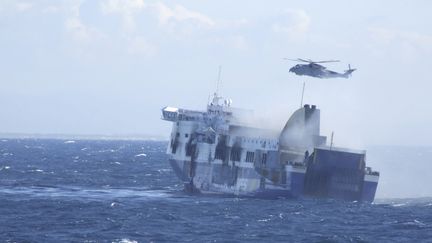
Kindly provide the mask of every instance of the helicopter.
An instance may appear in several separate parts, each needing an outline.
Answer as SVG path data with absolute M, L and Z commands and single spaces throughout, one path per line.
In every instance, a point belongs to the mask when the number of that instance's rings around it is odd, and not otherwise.
M 301 62 L 305 62 L 309 64 L 298 64 L 293 67 L 289 69 L 289 72 L 293 72 L 297 75 L 303 76 L 304 75 L 319 78 L 339 78 L 337 77 L 345 78 L 349 78 L 351 75 L 356 69 L 352 69 L 349 63 L 348 68 L 348 70 L 345 70 L 344 73 L 340 73 L 333 71 L 329 70 L 325 67 L 324 66 L 319 64 L 320 63 L 324 63 L 339 62 L 339 60 L 316 61 L 313 61 L 309 59 L 302 59 L 298 58 L 296 59 L 292 59 L 284 58 L 284 60 L 287 60 Z

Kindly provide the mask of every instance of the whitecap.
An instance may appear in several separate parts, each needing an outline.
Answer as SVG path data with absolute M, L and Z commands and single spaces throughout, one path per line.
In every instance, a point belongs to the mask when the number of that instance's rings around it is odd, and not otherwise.
M 139 154 L 135 155 L 135 157 L 145 157 L 148 155 L 144 153 Z
M 116 161 L 115 163 L 114 161 L 114 164 L 121 165 L 121 163 Z
M 67 140 L 69 141 L 65 141 L 64 144 L 72 144 L 76 142 L 72 140 Z
M 402 223 L 403 225 L 414 226 L 422 227 L 426 225 L 422 222 L 416 219 L 412 220 L 414 221 L 410 221 Z
M 125 239 L 127 238 L 123 239 L 122 239 L 118 241 L 113 241 L 113 243 L 137 243 L 139 242 L 135 240 Z
M 7 142 L 9 140 L 4 139 L 0 141 L 4 142 Z
M 97 152 L 101 153 L 105 153 L 109 152 L 113 153 L 117 151 L 113 149 L 103 149 L 105 150 L 100 150 Z
M 44 171 L 40 169 L 32 169 L 27 172 L 35 172 L 44 173 Z
M 414 219 L 414 222 L 415 224 L 424 226 L 426 224 L 420 221 L 421 220 Z
M 11 169 L 10 168 L 10 166 L 2 166 L 1 168 L 0 166 L 0 171 L 5 170 Z
M 10 188 L 4 187 L 0 187 L 0 193 L 27 195 L 30 197 L 49 198 L 71 198 L 79 200 L 91 200 L 108 202 L 107 206 L 116 207 L 120 207 L 122 204 L 117 200 L 123 198 L 132 198 L 142 200 L 159 200 L 163 198 L 167 200 L 180 200 L 172 197 L 170 191 L 164 190 L 153 190 L 143 189 L 142 187 L 136 188 L 111 188 L 109 187 L 105 188 L 93 189 L 78 187 L 53 187 L 33 186 L 28 187 L 16 187 Z
M 267 222 L 271 220 L 269 219 L 260 219 L 256 221 L 260 222 Z
M 232 219 L 240 219 L 240 216 L 232 216 L 226 215 L 225 218 Z

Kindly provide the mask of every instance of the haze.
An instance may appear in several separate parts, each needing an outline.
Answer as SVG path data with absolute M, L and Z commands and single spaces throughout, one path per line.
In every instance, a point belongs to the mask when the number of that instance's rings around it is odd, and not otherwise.
M 220 94 L 233 100 L 233 106 L 247 108 L 272 119 L 269 123 L 284 122 L 300 104 L 302 82 L 306 82 L 305 103 L 315 104 L 321 109 L 322 131 L 326 136 L 335 131 L 335 144 L 360 147 L 377 144 L 398 145 L 432 145 L 431 80 L 429 74 L 432 50 L 432 21 L 430 15 L 432 1 L 326 1 L 324 5 L 313 1 L 177 1 L 114 1 L 6 1 L 0 2 L 0 91 L 0 133 L 66 134 L 147 134 L 167 137 L 171 128 L 169 123 L 160 120 L 160 108 L 167 105 L 195 109 L 204 109 L 209 95 L 215 91 L 218 66 L 223 66 Z M 297 63 L 284 61 L 283 57 L 294 58 L 309 58 L 314 60 L 339 59 L 343 62 L 327 65 L 330 70 L 341 71 L 347 69 L 348 62 L 356 70 L 350 79 L 315 79 L 295 76 L 287 70 Z

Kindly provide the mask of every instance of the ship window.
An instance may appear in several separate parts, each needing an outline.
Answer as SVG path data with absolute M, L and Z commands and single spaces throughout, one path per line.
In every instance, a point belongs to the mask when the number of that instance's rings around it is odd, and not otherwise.
M 215 155 L 215 159 L 225 160 L 225 149 L 226 149 L 224 144 L 222 143 L 224 142 L 219 142 L 217 146 L 216 147 Z
M 222 149 L 218 149 L 216 150 L 215 159 L 224 160 L 224 151 Z
M 179 137 L 180 135 L 180 133 L 178 131 L 176 134 L 176 137 Z
M 186 152 L 186 156 L 192 156 L 194 154 L 196 147 L 190 143 L 187 143 L 185 147 Z
M 186 133 L 185 136 L 185 138 L 188 138 L 189 135 Z
M 241 153 L 241 149 L 239 148 L 232 148 L 230 158 L 231 161 L 240 161 Z
M 177 150 L 178 142 L 178 141 L 176 138 L 172 143 L 172 147 L 171 145 L 172 151 L 171 149 L 172 154 L 175 154 Z
M 267 153 L 263 153 L 265 154 L 262 154 L 262 164 L 264 164 L 265 165 L 267 161 Z
M 246 155 L 246 160 L 244 161 L 249 162 L 254 162 L 254 152 L 247 152 Z

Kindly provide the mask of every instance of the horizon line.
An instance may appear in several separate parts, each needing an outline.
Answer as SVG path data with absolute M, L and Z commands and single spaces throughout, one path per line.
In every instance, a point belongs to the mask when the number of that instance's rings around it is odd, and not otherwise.
M 59 133 L 12 133 L 8 132 L 6 133 L 0 132 L 0 138 L 5 139 L 61 139 L 68 140 L 66 139 L 89 140 L 142 140 L 165 141 L 169 141 L 168 137 L 160 135 L 142 134 L 81 134 Z

